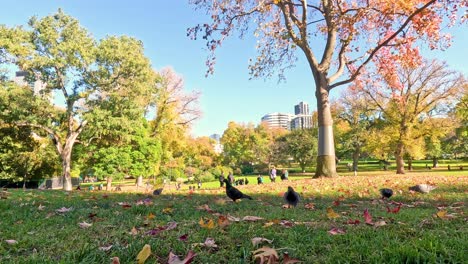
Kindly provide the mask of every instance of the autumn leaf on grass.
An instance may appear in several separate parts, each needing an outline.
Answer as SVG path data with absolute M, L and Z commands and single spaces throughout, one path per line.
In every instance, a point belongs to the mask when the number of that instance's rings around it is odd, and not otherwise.
M 289 264 L 300 263 L 303 262 L 297 259 L 291 258 L 290 259 L 288 252 L 284 252 L 283 255 L 283 264 Z
M 345 230 L 335 227 L 328 231 L 329 234 L 334 235 L 345 234 L 346 232 Z
M 105 251 L 106 252 L 110 250 L 113 246 L 114 245 L 108 245 L 110 246 L 105 246 L 99 247 L 99 250 Z
M 45 206 L 44 207 L 41 203 L 38 207 L 39 212 L 40 211 L 44 210 Z
M 162 210 L 163 214 L 171 214 L 173 212 L 173 208 L 169 207 L 165 208 Z
M 335 200 L 333 203 L 334 206 L 339 206 L 340 204 L 340 200 Z
M 5 240 L 6 243 L 10 245 L 16 244 L 19 243 L 15 240 Z
M 307 209 L 312 210 L 316 209 L 315 208 L 315 204 L 313 203 L 307 203 L 303 206 Z
M 333 219 L 341 217 L 340 216 L 340 215 L 334 211 L 330 206 L 328 209 L 327 207 L 327 216 L 329 219 Z
M 381 220 L 382 221 L 378 221 L 374 223 L 373 224 L 374 227 L 378 227 L 385 226 L 387 223 L 385 221 Z
M 78 224 L 80 225 L 79 226 L 84 229 L 87 228 L 91 227 L 93 225 L 91 223 L 83 222 L 82 222 Z
M 214 212 L 207 204 L 203 204 L 203 205 L 197 207 L 196 209 L 198 210 L 205 211 L 209 213 L 213 213 Z
M 138 231 L 134 226 L 129 233 L 132 235 L 137 235 L 138 233 Z
M 204 218 L 202 217 L 199 222 L 199 225 L 204 228 L 211 229 L 213 229 L 215 226 L 215 224 L 213 220 L 211 219 Z
M 223 228 L 229 225 L 230 223 L 227 217 L 223 215 L 219 215 L 218 218 L 218 226 L 222 228 Z
M 64 213 L 69 212 L 73 210 L 73 207 L 68 208 L 64 207 L 61 208 L 56 210 L 57 213 Z
M 151 248 L 149 244 L 145 244 L 141 251 L 138 254 L 136 259 L 138 264 L 142 264 L 145 263 L 146 259 L 151 255 Z
M 147 235 L 152 235 L 154 236 L 160 234 L 161 232 L 171 230 L 176 228 L 177 226 L 177 222 L 170 222 L 165 226 L 161 226 L 153 229 L 146 232 Z
M 228 213 L 227 217 L 229 221 L 234 222 L 239 222 L 240 220 L 240 218 L 232 216 L 229 214 Z
M 171 252 L 169 253 L 168 262 L 166 263 L 171 264 L 187 264 L 191 263 L 196 255 L 193 251 L 189 250 L 189 251 L 186 256 L 182 261 L 178 256 Z
M 120 202 L 117 204 L 123 207 L 121 208 L 127 209 L 132 207 L 129 203 L 125 202 Z
M 120 264 L 120 262 L 119 257 L 112 257 L 111 260 L 112 260 L 112 264 Z
M 372 217 L 369 212 L 367 208 L 364 211 L 363 215 L 365 220 L 365 223 L 369 225 L 373 225 L 372 218 Z
M 146 217 L 146 219 L 150 220 L 155 218 L 155 215 L 154 214 L 150 212 Z
M 253 254 L 254 260 L 259 260 L 259 264 L 261 264 L 268 263 L 266 264 L 273 263 L 277 263 L 279 259 L 279 257 L 277 252 L 275 249 L 268 247 L 263 247 L 261 248 L 256 250 L 252 252 Z
M 401 205 L 396 206 L 398 207 L 391 208 L 387 206 L 386 209 L 387 207 L 387 212 L 390 213 L 395 213 L 395 214 L 399 212 L 401 207 Z
M 241 219 L 244 221 L 257 221 L 265 219 L 260 217 L 254 216 L 246 216 Z
M 187 242 L 188 238 L 188 234 L 183 234 L 185 235 L 181 235 L 178 239 L 183 242 Z
M 344 222 L 345 224 L 352 225 L 356 225 L 360 224 L 360 220 L 356 219 L 355 220 L 349 219 L 348 221 Z
M 258 246 L 260 243 L 265 242 L 269 243 L 270 245 L 273 241 L 274 240 L 270 240 L 262 237 L 255 237 L 251 239 L 252 243 L 254 247 Z
M 210 237 L 206 238 L 206 239 L 204 243 L 196 243 L 192 245 L 197 246 L 199 245 L 208 249 L 209 250 L 214 249 L 212 250 L 216 250 L 218 247 L 218 245 L 216 245 L 215 240 L 212 238 L 208 238 Z
M 437 212 L 434 216 L 438 218 L 443 219 L 445 220 L 454 218 L 454 216 L 450 214 L 445 210 L 441 210 Z
M 290 221 L 286 220 L 281 220 L 279 224 L 284 227 L 287 228 L 294 226 L 294 223 Z

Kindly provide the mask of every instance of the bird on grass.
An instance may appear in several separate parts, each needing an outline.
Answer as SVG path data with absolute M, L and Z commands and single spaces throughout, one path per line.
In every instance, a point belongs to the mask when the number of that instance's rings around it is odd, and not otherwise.
M 421 193 L 428 193 L 433 190 L 437 188 L 438 187 L 426 184 L 420 184 L 410 187 L 409 188 L 410 191 L 413 191 Z
M 160 189 L 157 189 L 153 191 L 153 195 L 161 195 L 161 194 L 163 190 L 163 188 L 158 188 Z
M 253 199 L 249 196 L 244 194 L 236 188 L 232 186 L 230 181 L 226 179 L 224 181 L 226 185 L 226 193 L 229 198 L 231 198 L 235 203 L 236 201 L 236 200 L 245 198 L 248 199 L 252 200 Z
M 296 207 L 299 201 L 300 201 L 300 197 L 298 193 L 294 191 L 294 189 L 290 186 L 289 185 L 287 192 L 285 192 L 283 197 L 286 202 L 288 205 L 289 208 L 292 204 L 292 206 Z
M 382 199 L 389 199 L 393 194 L 393 190 L 392 190 L 388 188 L 383 188 L 379 190 L 382 197 Z

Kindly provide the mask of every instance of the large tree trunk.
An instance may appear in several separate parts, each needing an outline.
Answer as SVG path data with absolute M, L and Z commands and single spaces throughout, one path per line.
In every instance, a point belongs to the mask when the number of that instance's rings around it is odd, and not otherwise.
M 62 163 L 63 183 L 63 190 L 68 191 L 72 191 L 71 173 L 71 152 L 66 152 L 64 149 L 64 152 L 62 154 Z
M 358 171 L 358 161 L 360 154 L 360 149 L 361 148 L 357 147 L 354 149 L 353 156 L 353 171 Z
M 403 154 L 404 156 L 404 147 L 402 142 L 399 142 L 397 145 L 395 152 L 396 166 L 397 171 L 395 172 L 398 174 L 405 174 L 404 163 Z
M 438 158 L 434 156 L 432 160 L 433 162 L 432 168 L 433 166 L 433 168 L 437 168 L 438 166 Z
M 334 141 L 333 128 L 333 122 L 330 109 L 329 92 L 326 87 L 327 87 L 325 77 L 317 79 L 316 80 L 317 89 L 316 87 L 317 110 L 318 114 L 318 152 L 316 172 L 314 178 L 323 177 L 332 177 L 337 176 L 336 169 L 336 162 Z
M 412 171 L 413 170 L 412 163 L 412 157 L 409 157 L 408 160 L 408 171 Z

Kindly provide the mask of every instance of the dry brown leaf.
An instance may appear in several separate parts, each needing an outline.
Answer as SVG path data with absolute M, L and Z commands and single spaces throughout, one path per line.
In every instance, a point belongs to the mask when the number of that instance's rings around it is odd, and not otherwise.
M 223 228 L 229 225 L 230 223 L 230 222 L 226 216 L 220 215 L 218 217 L 218 226 L 222 228 Z
M 269 243 L 270 245 L 273 241 L 274 240 L 270 240 L 262 237 L 255 237 L 251 239 L 252 243 L 254 247 L 258 246 L 260 243 L 265 242 Z
M 307 203 L 303 206 L 307 209 L 312 210 L 316 209 L 315 208 L 315 204 L 313 203 Z
M 91 223 L 83 222 L 79 223 L 78 226 L 79 224 L 80 228 L 84 228 L 83 229 L 91 227 L 93 225 Z
M 119 257 L 112 257 L 111 260 L 112 260 L 112 264 L 120 264 L 120 262 Z
M 283 264 L 289 264 L 300 263 L 303 262 L 299 260 L 294 258 L 290 258 L 288 253 L 286 252 L 284 252 L 283 255 Z
M 257 221 L 265 219 L 260 217 L 254 216 L 246 216 L 241 220 L 246 221 Z
M 279 257 L 277 252 L 275 249 L 268 247 L 263 247 L 261 248 L 256 250 L 252 252 L 253 254 L 254 260 L 259 260 L 259 264 L 265 264 L 263 263 L 270 264 L 278 263 Z
M 191 263 L 193 259 L 196 255 L 193 251 L 190 250 L 187 254 L 185 258 L 182 260 L 176 255 L 171 252 L 170 252 L 168 260 L 168 264 L 187 264 Z
M 105 251 L 105 252 L 110 250 L 113 246 L 114 245 L 111 245 L 107 246 L 99 247 L 99 250 Z
M 335 227 L 328 231 L 329 234 L 334 235 L 345 234 L 346 232 L 345 230 L 338 228 Z
M 385 221 L 381 220 L 382 221 L 378 221 L 374 223 L 373 224 L 374 227 L 378 227 L 385 226 L 387 223 Z
M 137 235 L 138 234 L 138 230 L 134 227 L 133 227 L 130 232 L 131 235 Z

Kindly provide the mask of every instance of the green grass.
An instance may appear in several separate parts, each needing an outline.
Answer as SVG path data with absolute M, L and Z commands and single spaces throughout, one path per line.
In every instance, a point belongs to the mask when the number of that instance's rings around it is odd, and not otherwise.
M 330 179 L 314 179 L 290 176 L 291 181 L 255 185 L 255 177 L 249 177 L 250 185 L 238 187 L 255 199 L 234 203 L 226 199 L 223 189 L 218 188 L 218 182 L 205 183 L 201 189 L 189 194 L 185 185 L 183 190 L 177 191 L 171 186 L 167 187 L 162 196 L 151 197 L 152 205 L 137 205 L 137 202 L 147 198 L 147 194 L 94 192 L 33 191 L 11 190 L 7 199 L 0 200 L 0 263 L 110 263 L 110 257 L 119 257 L 121 263 L 135 263 L 136 256 L 145 244 L 151 245 L 152 254 L 146 263 L 166 263 L 170 250 L 182 257 L 191 249 L 197 253 L 193 263 L 253 263 L 252 252 L 263 245 L 277 249 L 280 254 L 287 251 L 291 257 L 301 260 L 305 263 L 466 263 L 468 236 L 466 225 L 468 174 L 455 174 L 429 171 L 396 176 L 390 172 L 375 172 L 371 175 Z M 198 220 L 203 217 L 217 222 L 219 214 L 238 217 L 257 216 L 265 219 L 254 222 L 243 221 L 233 222 L 223 228 L 217 226 L 212 229 L 201 227 Z M 297 208 L 284 209 L 281 195 L 289 184 L 300 192 L 303 199 Z M 379 199 L 378 188 L 391 187 L 396 193 L 391 201 L 404 203 L 398 214 L 387 213 L 386 207 L 396 206 Z M 410 193 L 406 188 L 414 184 L 427 182 L 437 185 L 437 189 L 426 195 Z M 177 222 L 177 227 L 154 236 L 144 234 L 149 230 L 166 225 L 172 221 Z M 376 227 L 364 224 L 363 211 L 367 208 L 375 221 L 385 221 L 387 225 Z M 204 242 L 207 237 L 213 238 L 218 246 L 218 250 L 211 250 L 195 244 Z M 252 237 L 262 237 L 273 240 L 272 245 L 267 243 L 254 247 L 251 242 Z M 330 207 L 341 216 L 336 219 L 328 219 L 326 210 Z M 328 231 L 335 227 L 345 230 L 345 235 L 330 235 Z M 440 210 L 445 210 L 451 218 L 445 219 L 434 216 Z M 203 204 L 209 205 L 216 213 L 196 209 Z M 73 207 L 72 211 L 61 214 L 55 211 L 62 207 Z M 280 219 L 293 223 L 290 228 L 279 224 Z M 93 225 L 88 228 L 80 228 L 78 224 L 85 221 Z M 357 219 L 362 223 L 350 226 L 346 221 Z M 304 207 L 305 203 L 314 203 L 315 209 L 311 210 Z M 132 207 L 124 209 L 118 202 L 128 202 Z M 188 234 L 187 242 L 179 241 L 179 236 Z M 17 240 L 17 244 L 10 245 L 4 241 L 9 239 Z M 99 247 L 113 245 L 109 251 L 102 251 Z M 130 234 L 133 227 L 138 230 L 138 234 Z M 172 208 L 172 212 L 164 213 L 164 208 Z M 93 219 L 89 218 L 90 213 L 97 214 Z M 39 205 L 45 206 L 42 211 L 38 209 Z

